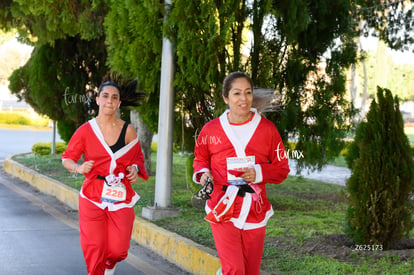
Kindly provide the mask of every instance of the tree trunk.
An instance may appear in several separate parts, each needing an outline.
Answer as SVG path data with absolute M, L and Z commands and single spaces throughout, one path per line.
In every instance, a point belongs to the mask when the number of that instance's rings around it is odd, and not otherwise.
M 351 65 L 351 79 L 349 88 L 350 92 L 351 100 L 353 107 L 357 108 L 357 94 L 358 88 L 356 84 L 356 65 L 355 63 Z M 360 118 L 361 119 L 359 115 L 355 115 L 354 117 L 353 115 L 353 121 L 356 125 L 360 122 Z
M 351 100 L 354 107 L 356 107 L 357 101 L 357 91 L 358 89 L 355 83 L 356 81 L 356 67 L 355 63 L 351 65 L 351 75 L 350 88 L 349 86 L 351 96 Z
M 366 65 L 366 61 L 364 60 L 362 60 L 363 72 L 364 77 L 363 88 L 363 92 L 362 94 L 360 116 L 361 121 L 365 118 L 367 111 L 368 108 L 367 103 L 369 95 L 368 90 L 368 77 Z
M 134 110 L 131 110 L 130 115 L 131 123 L 135 129 L 136 129 L 141 146 L 144 157 L 145 163 L 145 168 L 148 174 L 149 175 L 153 175 L 152 171 L 151 170 L 151 145 L 153 136 L 153 132 L 150 131 L 144 123 L 142 119 L 140 117 L 138 112 Z

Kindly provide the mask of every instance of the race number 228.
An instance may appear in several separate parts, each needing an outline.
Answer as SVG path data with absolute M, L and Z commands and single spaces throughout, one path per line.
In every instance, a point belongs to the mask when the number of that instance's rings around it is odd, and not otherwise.
M 121 190 L 118 190 L 110 188 L 107 188 L 105 195 L 108 197 L 117 198 L 122 198 L 124 194 L 125 193 Z

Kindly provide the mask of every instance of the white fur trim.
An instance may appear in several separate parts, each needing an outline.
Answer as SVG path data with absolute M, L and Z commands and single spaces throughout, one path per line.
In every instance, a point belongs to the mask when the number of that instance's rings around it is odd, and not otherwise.
M 106 151 L 111 157 L 110 171 L 108 171 L 108 174 L 112 174 L 116 167 L 116 159 L 120 158 L 121 157 L 129 151 L 132 147 L 136 145 L 139 141 L 138 137 L 114 153 L 112 151 L 109 146 L 106 142 L 102 133 L 97 123 L 96 118 L 89 120 L 89 122 L 93 131 L 97 137 L 101 144 L 102 144 Z
M 90 199 L 84 195 L 82 189 L 80 191 L 80 196 L 85 199 L 86 199 L 94 204 L 98 207 L 102 209 L 108 208 L 108 211 L 115 211 L 124 208 L 132 208 L 140 198 L 139 194 L 135 192 L 134 196 L 131 198 L 131 202 L 127 204 L 128 203 L 118 203 L 116 204 L 108 202 L 103 202 L 99 203 L 94 201 Z
M 261 165 L 259 164 L 255 164 L 254 166 L 256 174 L 256 178 L 254 182 L 252 183 L 258 183 L 263 181 L 263 177 Z
M 228 120 L 227 114 L 231 111 L 227 110 L 219 117 L 221 125 L 225 133 L 235 149 L 237 157 L 244 157 L 246 156 L 245 151 L 246 146 L 253 135 L 257 127 L 261 120 L 261 118 L 260 114 L 258 114 L 257 110 L 251 107 L 251 111 L 254 112 L 254 116 L 252 120 L 249 124 L 249 128 L 246 132 L 249 136 L 247 139 L 247 143 L 245 144 L 241 144 L 234 132 Z
M 197 181 L 197 175 L 201 173 L 204 173 L 209 171 L 209 169 L 205 168 L 202 169 L 194 173 L 192 179 L 195 183 L 199 184 L 201 183 Z
M 252 198 L 251 194 L 246 192 L 244 197 L 243 202 L 241 209 L 240 214 L 238 218 L 231 218 L 230 221 L 232 221 L 235 227 L 240 228 L 238 229 L 243 229 L 245 224 L 246 224 L 246 220 L 249 213 L 250 207 L 252 202 Z
M 115 273 L 116 265 L 111 269 L 105 269 L 104 275 L 114 275 Z
M 245 223 L 243 229 L 246 230 L 250 230 L 260 228 L 266 226 L 267 223 L 269 219 L 273 216 L 274 212 L 272 208 L 272 206 L 266 213 L 265 217 L 261 222 L 255 223 Z

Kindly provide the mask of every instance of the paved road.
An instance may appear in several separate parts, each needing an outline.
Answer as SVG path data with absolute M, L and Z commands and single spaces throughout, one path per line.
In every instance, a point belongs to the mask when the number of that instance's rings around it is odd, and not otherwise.
M 325 165 L 321 171 L 314 171 L 306 170 L 302 171 L 301 175 L 305 178 L 317 180 L 328 183 L 336 184 L 345 186 L 347 180 L 351 175 L 351 170 L 347 168 L 343 167 L 339 167 L 331 165 Z M 290 159 L 289 164 L 291 170 L 289 174 L 295 176 L 296 176 L 296 162 Z
M 83 261 L 82 254 L 79 244 L 79 234 L 76 230 L 44 211 L 48 205 L 47 202 L 41 202 L 45 197 L 39 193 L 35 193 L 22 183 L 12 179 L 2 171 L 0 173 L 0 218 L 1 222 L 0 231 L 0 274 L 85 274 L 86 267 Z M 48 198 L 48 203 L 57 204 Z M 63 209 L 62 205 L 58 206 Z
M 34 130 L 16 129 L 12 129 L 0 128 L 0 159 L 4 159 L 6 156 L 14 154 L 19 153 L 31 152 L 31 148 L 35 143 L 40 142 L 52 142 L 53 136 L 52 130 Z M 60 137 L 57 134 L 56 141 L 61 141 Z
M 40 141 L 47 142 L 52 132 L 20 130 L 10 130 L 0 129 L 0 267 L 0 275 L 18 275 L 22 274 L 35 275 L 80 275 L 87 274 L 79 242 L 79 230 L 77 218 L 77 212 L 72 210 L 53 197 L 40 193 L 24 182 L 7 175 L 1 167 L 4 157 L 10 155 L 18 153 L 29 152 L 32 144 Z M 117 266 L 116 275 L 164 274 L 189 274 L 161 257 L 152 251 L 131 241 L 131 245 L 128 258 Z

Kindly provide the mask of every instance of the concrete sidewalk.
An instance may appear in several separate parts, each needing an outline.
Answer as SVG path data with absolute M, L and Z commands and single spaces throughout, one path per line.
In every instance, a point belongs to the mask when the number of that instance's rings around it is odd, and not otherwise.
M 215 274 L 221 265 L 218 257 L 216 251 L 198 244 L 175 233 L 170 232 L 140 217 L 135 217 L 132 239 L 139 244 L 152 250 L 171 262 L 183 269 L 193 274 Z M 45 176 L 14 161 L 9 156 L 3 163 L 3 167 L 5 171 L 13 176 L 26 182 L 41 192 L 55 197 L 73 209 L 78 210 L 78 191 L 60 182 Z

